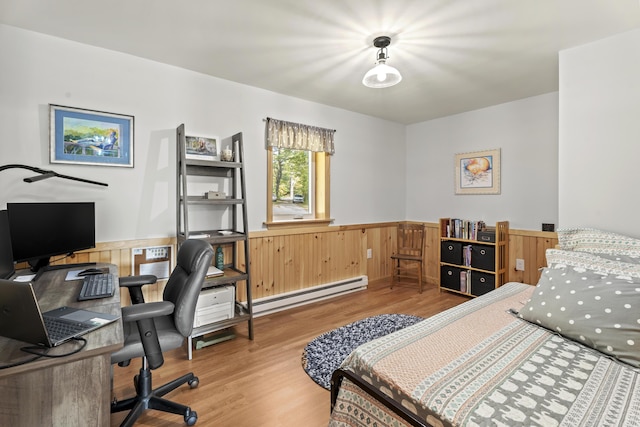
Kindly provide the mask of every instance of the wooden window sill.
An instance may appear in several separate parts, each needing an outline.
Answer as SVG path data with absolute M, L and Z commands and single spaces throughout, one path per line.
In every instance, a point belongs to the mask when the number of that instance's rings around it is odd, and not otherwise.
M 271 222 L 264 222 L 264 225 L 270 230 L 280 229 L 301 228 L 306 228 L 322 226 L 329 226 L 333 219 L 302 219 L 298 220 L 277 221 Z

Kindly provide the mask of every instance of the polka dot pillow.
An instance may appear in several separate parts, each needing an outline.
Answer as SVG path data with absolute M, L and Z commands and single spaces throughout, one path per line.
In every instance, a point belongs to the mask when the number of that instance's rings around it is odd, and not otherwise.
M 580 267 L 586 270 L 593 270 L 599 272 L 614 274 L 620 274 L 637 278 L 640 278 L 640 263 L 636 262 L 625 262 L 625 257 L 599 254 L 599 255 L 576 251 L 570 251 L 551 248 L 545 251 L 547 263 L 550 266 L 568 267 L 566 266 Z
M 638 239 L 620 234 L 596 229 L 586 228 L 574 228 L 570 229 L 559 229 L 557 232 L 559 249 L 587 252 L 597 254 L 605 254 L 632 257 L 637 259 L 640 258 L 640 239 Z
M 640 367 L 640 280 L 628 276 L 596 272 L 579 267 L 563 266 L 544 269 L 533 296 L 518 313 L 519 317 L 533 323 L 538 324 L 565 337 L 574 340 L 636 367 Z

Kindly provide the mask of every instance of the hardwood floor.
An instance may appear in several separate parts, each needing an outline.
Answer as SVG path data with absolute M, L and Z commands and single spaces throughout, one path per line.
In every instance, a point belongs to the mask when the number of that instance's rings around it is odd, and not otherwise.
M 247 326 L 235 327 L 235 339 L 194 351 L 192 361 L 186 360 L 186 348 L 173 351 L 166 356 L 164 366 L 153 372 L 154 385 L 160 385 L 190 371 L 194 372 L 200 379 L 199 387 L 192 389 L 185 385 L 169 394 L 168 398 L 191 406 L 198 414 L 197 426 L 245 427 L 268 426 L 292 426 L 318 427 L 327 425 L 330 411 L 330 393 L 311 380 L 300 365 L 303 347 L 313 338 L 332 329 L 369 316 L 388 313 L 400 313 L 428 317 L 467 300 L 464 296 L 438 290 L 434 285 L 425 285 L 423 293 L 419 295 L 415 287 L 396 286 L 390 290 L 388 281 L 370 285 L 366 290 L 257 318 L 254 322 L 254 341 L 247 340 Z M 133 395 L 133 378 L 140 368 L 140 360 L 134 360 L 128 368 L 114 367 L 114 394 L 119 400 Z M 181 416 L 148 410 L 135 426 L 183 426 L 184 422 Z M 111 415 L 111 426 L 117 426 L 125 416 L 121 413 Z

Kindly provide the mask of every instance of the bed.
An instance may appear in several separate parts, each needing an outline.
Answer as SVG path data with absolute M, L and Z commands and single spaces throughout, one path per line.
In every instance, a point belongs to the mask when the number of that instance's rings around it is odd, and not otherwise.
M 330 426 L 558 426 L 640 426 L 640 240 L 594 229 L 558 230 L 559 248 L 546 250 L 547 264 L 536 286 L 513 282 L 414 325 L 367 343 L 354 350 L 332 377 Z

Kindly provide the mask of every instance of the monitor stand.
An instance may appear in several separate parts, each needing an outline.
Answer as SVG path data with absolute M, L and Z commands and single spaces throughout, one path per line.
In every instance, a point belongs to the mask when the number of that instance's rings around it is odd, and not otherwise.
M 52 271 L 64 269 L 68 269 L 80 267 L 84 267 L 93 266 L 97 264 L 95 262 L 77 263 L 71 264 L 49 265 L 49 258 L 44 258 L 28 262 L 31 267 L 31 271 L 37 273 L 31 281 L 36 281 L 42 274 L 48 271 Z

